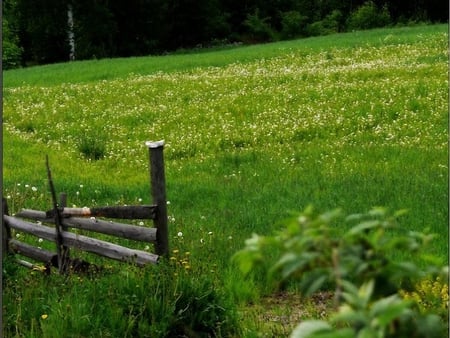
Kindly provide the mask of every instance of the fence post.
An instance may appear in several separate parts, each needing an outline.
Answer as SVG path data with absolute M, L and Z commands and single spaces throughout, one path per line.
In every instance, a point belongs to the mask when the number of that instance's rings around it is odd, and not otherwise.
M 8 248 L 8 243 L 11 237 L 11 233 L 10 229 L 8 225 L 5 221 L 3 217 L 3 215 L 9 215 L 7 201 L 3 196 L 2 199 L 2 222 L 1 220 L 2 228 L 2 257 L 5 257 L 8 253 L 9 249 Z
M 69 247 L 62 245 L 62 256 L 64 261 L 63 262 L 63 271 L 67 270 L 68 268 L 67 264 L 70 262 L 69 251 Z M 60 198 L 60 202 L 59 207 L 63 208 L 67 207 L 67 194 L 63 192 L 61 192 L 59 198 Z M 66 231 L 67 231 L 67 226 L 63 224 L 65 223 L 61 221 L 61 230 Z
M 168 231 L 167 203 L 166 199 L 165 176 L 163 151 L 164 145 L 164 141 L 151 142 L 149 141 L 144 144 L 149 148 L 150 166 L 150 171 L 151 193 L 153 201 L 153 204 L 157 205 L 156 216 L 154 223 L 156 230 L 157 228 L 155 250 L 157 255 L 167 257 L 169 254 Z

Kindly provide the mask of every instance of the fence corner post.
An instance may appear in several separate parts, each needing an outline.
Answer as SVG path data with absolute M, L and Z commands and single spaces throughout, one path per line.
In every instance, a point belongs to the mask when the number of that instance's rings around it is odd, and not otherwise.
M 157 255 L 161 256 L 168 257 L 169 253 L 168 228 L 167 201 L 166 202 L 165 174 L 163 150 L 164 146 L 164 141 L 152 142 L 148 141 L 144 144 L 149 148 L 150 172 L 150 178 L 152 201 L 157 206 L 156 215 L 154 220 L 154 224 L 157 230 L 155 249 Z
M 10 239 L 11 235 L 10 229 L 8 225 L 7 225 L 3 216 L 9 214 L 8 209 L 7 201 L 3 196 L 2 198 L 2 222 L 1 220 L 2 228 L 2 257 L 5 257 L 8 253 L 9 249 L 9 245 L 8 243 Z

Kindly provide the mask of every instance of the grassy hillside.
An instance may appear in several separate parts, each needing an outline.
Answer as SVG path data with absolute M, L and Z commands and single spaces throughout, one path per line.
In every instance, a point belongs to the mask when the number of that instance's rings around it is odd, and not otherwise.
M 321 211 L 341 206 L 347 213 L 366 211 L 375 206 L 410 210 L 402 224 L 406 230 L 430 230 L 439 235 L 430 251 L 448 262 L 448 25 L 367 31 L 271 44 L 169 56 L 78 62 L 4 72 L 3 131 L 3 191 L 13 211 L 24 208 L 48 209 L 51 205 L 45 174 L 45 155 L 49 154 L 56 190 L 68 192 L 69 203 L 80 206 L 89 205 L 149 203 L 147 140 L 165 140 L 166 167 L 172 249 L 190 253 L 190 265 L 195 275 L 202 275 L 239 293 L 246 291 L 229 259 L 252 233 L 273 233 L 276 224 L 290 213 L 312 204 Z M 23 325 L 29 327 L 31 319 L 23 320 Z M 54 299 L 50 296 L 45 301 L 51 304 Z M 19 311 L 10 305 L 9 311 Z

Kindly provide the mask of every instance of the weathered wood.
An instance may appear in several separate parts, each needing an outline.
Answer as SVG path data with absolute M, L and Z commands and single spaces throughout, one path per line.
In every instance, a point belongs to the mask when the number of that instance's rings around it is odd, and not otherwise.
M 127 224 L 97 219 L 90 219 L 74 217 L 69 218 L 64 218 L 62 223 L 64 227 L 76 228 L 114 236 L 133 240 L 153 243 L 156 242 L 156 235 L 157 231 L 156 228 L 149 228 Z M 18 217 L 36 220 L 47 223 L 54 223 L 54 219 L 45 217 L 45 212 L 28 209 L 24 209 L 15 216 Z
M 138 250 L 128 248 L 107 242 L 79 235 L 75 235 L 71 233 L 64 233 L 64 244 L 105 257 L 116 260 L 126 262 L 134 263 L 139 266 L 143 266 L 149 263 L 157 264 L 159 256 L 154 254 Z
M 146 146 L 149 148 L 150 166 L 151 194 L 152 194 L 153 204 L 157 205 L 156 217 L 154 220 L 154 224 L 157 229 L 157 239 L 155 247 L 156 254 L 167 257 L 169 254 L 168 227 L 167 212 L 167 208 L 165 180 L 164 157 L 163 155 L 164 141 L 159 141 L 157 142 L 146 142 Z
M 67 205 L 67 194 L 63 192 L 64 193 L 60 193 L 60 202 L 59 206 L 64 209 Z M 63 245 L 63 250 L 65 253 L 65 258 L 66 260 L 70 260 L 70 252 L 68 247 L 64 246 Z M 61 228 L 63 231 L 67 231 L 67 226 L 64 225 L 64 223 L 61 223 Z
M 76 216 L 79 217 L 103 217 L 107 218 L 128 219 L 154 219 L 156 215 L 156 211 L 157 207 L 154 205 L 145 205 L 141 206 L 114 206 L 102 207 L 90 208 L 86 207 L 82 208 L 64 208 L 60 209 L 60 215 L 64 218 Z M 54 217 L 55 211 L 51 210 L 46 212 L 46 217 L 49 218 Z
M 18 218 L 6 215 L 4 215 L 3 218 L 10 228 L 16 229 L 24 232 L 29 233 L 40 238 L 41 238 L 55 242 L 56 238 L 55 229 L 49 227 L 28 222 Z
M 58 204 L 56 197 L 56 193 L 53 182 L 50 168 L 48 155 L 46 155 L 46 164 L 48 180 L 50 190 L 53 204 L 53 210 L 55 211 L 54 216 L 55 220 L 56 240 L 56 245 L 58 261 L 58 268 L 60 273 L 67 273 L 67 248 L 63 244 L 62 233 L 63 231 L 61 217 L 59 213 Z
M 73 247 L 99 255 L 120 261 L 127 261 L 142 266 L 148 263 L 157 263 L 159 257 L 157 255 L 138 250 L 131 249 L 104 241 L 80 235 L 76 235 L 62 230 L 61 234 L 62 240 L 62 244 L 68 246 Z M 4 215 L 4 220 L 13 228 L 52 241 L 56 241 L 56 235 L 53 228 L 24 221 L 14 217 Z
M 70 227 L 75 228 L 92 231 L 104 234 L 120 237 L 137 241 L 150 242 L 156 242 L 156 234 L 157 230 L 154 228 L 148 228 L 126 224 L 118 223 L 95 219 L 73 218 L 63 219 L 63 224 Z
M 46 263 L 52 262 L 56 267 L 57 263 L 57 257 L 55 253 L 47 250 L 38 248 L 23 242 L 13 239 L 9 240 L 9 246 L 12 252 L 31 258 L 37 261 L 40 261 Z
M 16 262 L 21 265 L 30 269 L 33 269 L 35 266 L 35 264 L 29 262 L 24 260 L 18 259 L 17 258 Z
M 46 212 L 29 209 L 22 209 L 21 211 L 15 214 L 15 217 L 18 217 L 23 218 L 36 220 L 44 222 L 50 222 L 54 223 L 54 218 L 47 218 L 46 216 Z
M 36 264 L 20 259 L 16 259 L 16 261 L 17 263 L 30 269 L 37 270 L 43 272 L 47 274 L 50 274 L 50 266 L 47 264 L 43 266 L 40 266 Z
M 8 252 L 8 240 L 11 238 L 11 234 L 10 229 L 7 223 L 3 221 L 3 217 L 2 220 L 2 257 L 6 256 Z M 9 215 L 7 201 L 3 196 L 2 199 L 2 215 Z

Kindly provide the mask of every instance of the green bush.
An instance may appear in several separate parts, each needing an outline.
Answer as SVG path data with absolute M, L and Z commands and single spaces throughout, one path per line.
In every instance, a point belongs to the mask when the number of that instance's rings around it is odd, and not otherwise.
M 328 35 L 329 34 L 340 32 L 342 28 L 342 24 L 343 16 L 341 11 L 337 10 L 333 10 L 330 14 L 326 16 L 323 20 L 315 22 L 307 26 L 307 34 L 310 36 Z
M 244 23 L 248 30 L 249 38 L 247 38 L 253 42 L 264 42 L 271 41 L 275 39 L 275 33 L 271 26 L 269 22 L 270 18 L 269 17 L 261 18 L 260 13 L 257 8 L 253 14 L 248 14 L 246 19 Z
M 4 70 L 20 67 L 22 53 L 22 49 L 19 45 L 19 40 L 17 36 L 11 31 L 7 20 L 3 16 L 2 21 L 2 30 L 3 30 L 2 34 L 3 38 L 2 45 L 2 66 Z
M 381 10 L 371 1 L 367 1 L 361 6 L 353 12 L 351 14 L 348 20 L 347 25 L 348 30 L 361 30 L 374 28 L 388 26 L 391 22 L 391 17 L 387 6 L 383 6 Z
M 305 35 L 305 28 L 308 17 L 304 16 L 300 13 L 296 11 L 290 11 L 281 13 L 281 35 L 283 39 L 291 39 Z
M 432 239 L 431 235 L 414 232 L 396 232 L 398 218 L 404 212 L 398 212 L 391 215 L 381 208 L 374 209 L 367 213 L 351 215 L 342 219 L 341 211 L 337 210 L 318 215 L 310 208 L 286 222 L 286 227 L 274 236 L 254 236 L 246 241 L 246 247 L 234 256 L 244 274 L 263 267 L 269 260 L 265 252 L 278 252 L 277 258 L 269 264 L 267 271 L 269 279 L 279 283 L 289 280 L 294 281 L 303 295 L 308 296 L 321 289 L 334 287 L 336 312 L 330 319 L 331 323 L 323 321 L 304 321 L 294 331 L 292 337 L 405 337 L 414 333 L 414 337 L 440 337 L 445 330 L 442 321 L 436 313 L 439 309 L 426 313 L 420 313 L 412 302 L 401 297 L 400 290 L 410 290 L 416 281 L 425 276 L 448 275 L 448 267 L 441 267 L 435 259 L 426 254 L 420 255 L 420 250 Z M 415 255 L 419 255 L 418 260 L 425 264 L 427 268 L 422 268 L 414 261 L 400 259 L 401 255 L 409 255 L 409 260 Z M 336 225 L 344 226 L 348 231 L 342 236 L 336 236 Z

